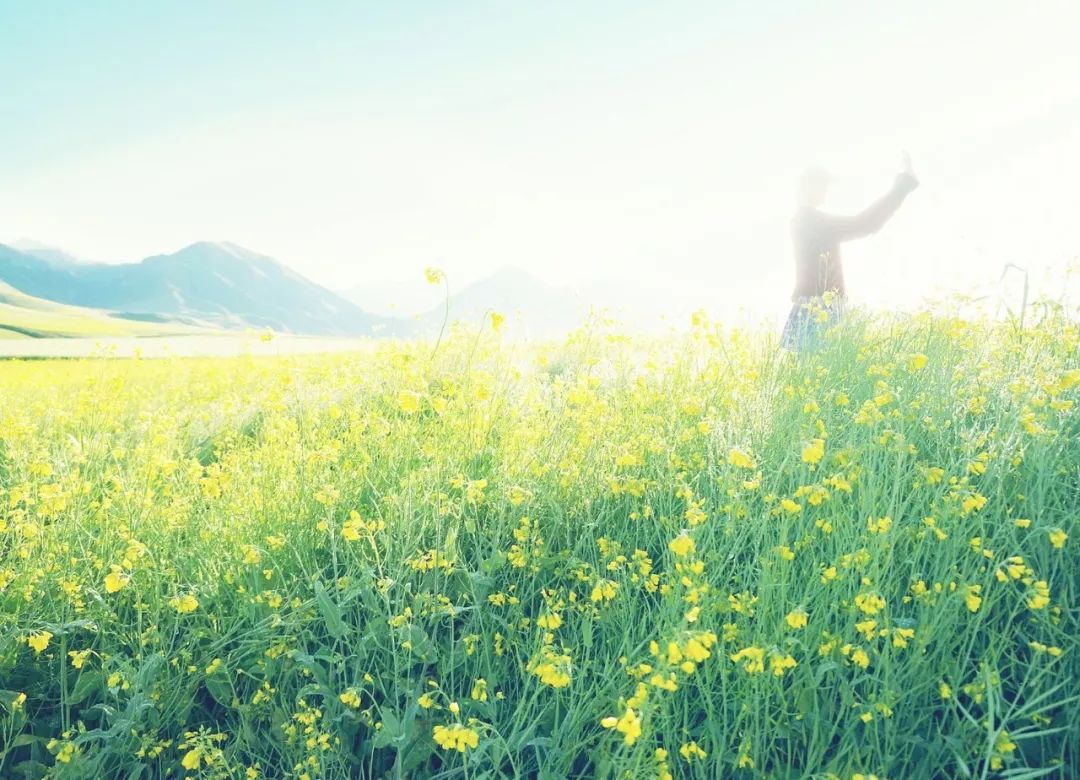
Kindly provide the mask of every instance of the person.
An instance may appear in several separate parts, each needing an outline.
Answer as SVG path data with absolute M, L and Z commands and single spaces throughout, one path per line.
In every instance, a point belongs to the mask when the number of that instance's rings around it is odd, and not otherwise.
M 849 216 L 830 215 L 820 210 L 831 179 L 826 171 L 817 167 L 809 168 L 800 179 L 797 195 L 798 208 L 791 222 L 791 228 L 796 264 L 796 282 L 792 297 L 793 304 L 781 338 L 781 345 L 793 351 L 800 351 L 814 345 L 827 327 L 842 317 L 846 303 L 846 290 L 839 246 L 842 242 L 871 235 L 876 232 L 893 216 L 905 199 L 920 184 L 913 171 L 910 156 L 904 152 L 901 170 L 887 193 L 860 213 Z

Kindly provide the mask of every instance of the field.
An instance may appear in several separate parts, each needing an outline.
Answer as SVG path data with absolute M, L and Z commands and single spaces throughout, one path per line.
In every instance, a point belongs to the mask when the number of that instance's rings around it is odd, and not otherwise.
M 362 354 L 148 360 L 11 361 L 0 364 L 0 777 L 344 778 L 355 777 L 843 778 L 1074 777 L 1080 774 L 1078 545 L 1080 541 L 1080 339 L 1076 325 L 1051 316 L 1028 328 L 922 316 L 901 323 L 853 319 L 812 355 L 777 352 L 775 339 L 721 328 L 697 317 L 688 335 L 629 339 L 599 323 L 549 345 L 504 345 L 495 331 L 456 332 L 441 343 L 383 343 Z
M 0 339 L 84 338 L 118 336 L 153 336 L 213 333 L 209 328 L 200 328 L 180 323 L 143 321 L 115 316 L 105 311 L 61 304 L 27 295 L 0 281 Z

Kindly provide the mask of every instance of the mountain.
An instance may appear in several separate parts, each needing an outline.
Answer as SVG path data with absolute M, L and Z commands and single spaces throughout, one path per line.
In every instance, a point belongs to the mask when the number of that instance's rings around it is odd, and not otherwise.
M 508 266 L 468 286 L 449 298 L 449 320 L 480 325 L 488 313 L 497 312 L 507 318 L 508 327 L 518 336 L 541 337 L 562 334 L 580 326 L 589 308 L 569 290 L 553 286 L 518 268 Z M 427 335 L 439 329 L 446 313 L 445 305 L 439 305 L 419 317 L 421 331 Z
M 81 264 L 83 261 L 71 254 L 61 249 L 28 239 L 21 239 L 7 243 L 8 246 L 23 253 L 46 261 L 55 266 L 64 266 Z
M 145 322 L 126 319 L 108 312 L 56 303 L 27 295 L 0 281 L 0 339 L 60 337 L 158 336 L 171 335 L 208 334 L 210 330 L 179 322 Z
M 0 244 L 0 280 L 28 295 L 70 305 L 109 310 L 129 319 L 150 320 L 177 318 L 192 319 L 225 328 L 268 327 L 279 331 L 310 335 L 351 336 L 400 333 L 404 328 L 391 319 L 373 316 L 338 295 L 300 275 L 274 259 L 229 243 L 198 242 L 172 254 L 152 256 L 138 263 L 116 264 L 60 262 L 56 257 L 47 259 Z

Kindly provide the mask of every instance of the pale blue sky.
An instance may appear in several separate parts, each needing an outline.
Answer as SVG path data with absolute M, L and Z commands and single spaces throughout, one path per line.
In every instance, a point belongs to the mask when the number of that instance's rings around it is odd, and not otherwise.
M 230 240 L 278 257 L 330 287 L 416 276 L 424 265 L 439 264 L 463 281 L 513 262 L 556 282 L 619 275 L 680 289 L 731 291 L 749 300 L 784 299 L 791 271 L 786 231 L 793 179 L 806 163 L 822 162 L 838 175 L 833 207 L 853 209 L 888 185 L 900 148 L 911 149 L 925 183 L 893 226 L 850 254 L 853 294 L 884 305 L 911 299 L 929 274 L 949 286 L 996 277 L 1004 260 L 1059 264 L 1078 253 L 1080 75 L 1080 5 L 1071 0 L 910 2 L 904 4 L 682 1 L 269 3 L 265 2 L 0 2 L 0 239 L 31 237 L 94 259 L 126 262 L 202 239 Z

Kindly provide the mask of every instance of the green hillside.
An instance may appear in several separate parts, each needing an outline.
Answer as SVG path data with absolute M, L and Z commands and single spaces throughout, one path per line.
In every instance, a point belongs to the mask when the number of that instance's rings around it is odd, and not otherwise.
M 0 339 L 63 337 L 154 336 L 206 333 L 210 329 L 174 322 L 147 322 L 128 319 L 93 309 L 61 304 L 27 295 L 0 281 Z

